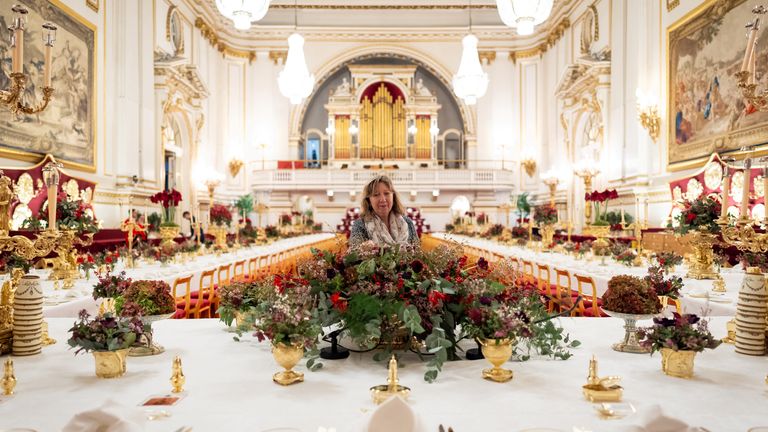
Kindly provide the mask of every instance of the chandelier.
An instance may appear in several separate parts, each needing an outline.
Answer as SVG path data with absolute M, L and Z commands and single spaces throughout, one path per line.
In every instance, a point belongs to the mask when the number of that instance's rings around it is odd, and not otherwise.
M 496 0 L 498 12 L 502 20 L 507 26 L 516 28 L 519 35 L 523 36 L 532 34 L 534 30 L 534 26 L 539 24 L 546 20 L 549 16 L 553 5 L 553 0 Z
M 291 104 L 296 105 L 301 103 L 303 99 L 309 96 L 313 90 L 315 78 L 309 71 L 306 62 L 303 49 L 304 43 L 304 38 L 298 32 L 294 32 L 288 39 L 289 48 L 287 58 L 283 69 L 278 76 L 278 84 L 280 92 L 286 97 L 290 99 Z M 294 10 L 294 27 L 297 28 L 297 4 L 295 1 Z
M 251 23 L 261 20 L 268 11 L 270 0 L 216 0 L 216 5 L 220 13 L 227 18 L 232 20 L 236 29 L 243 30 L 247 30 L 251 27 Z
M 464 99 L 465 103 L 469 105 L 474 105 L 478 98 L 482 97 L 486 92 L 489 80 L 487 75 L 482 69 L 479 59 L 477 48 L 478 39 L 474 35 L 470 34 L 462 39 L 463 50 L 460 65 L 457 73 L 453 79 L 453 89 L 456 96 Z

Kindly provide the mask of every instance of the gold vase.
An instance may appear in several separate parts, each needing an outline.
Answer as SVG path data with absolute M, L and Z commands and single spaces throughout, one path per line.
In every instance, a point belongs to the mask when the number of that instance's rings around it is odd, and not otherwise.
M 98 378 L 116 378 L 122 376 L 126 370 L 126 359 L 129 349 L 122 349 L 115 351 L 94 351 L 93 354 L 95 362 L 95 372 Z
M 497 382 L 505 382 L 510 381 L 513 377 L 513 371 L 501 368 L 502 365 L 509 360 L 512 354 L 514 341 L 511 339 L 480 339 L 481 349 L 484 356 L 494 367 L 490 369 L 484 369 L 482 373 L 483 378 Z
M 552 245 L 555 232 L 555 227 L 551 224 L 545 224 L 540 227 L 540 233 L 542 237 L 542 247 L 545 251 L 549 251 Z
M 683 350 L 677 351 L 667 348 L 661 348 L 662 362 L 662 369 L 665 374 L 676 377 L 685 378 L 692 378 L 694 373 L 694 361 L 696 353 L 695 351 Z
M 303 346 L 299 344 L 294 344 L 288 345 L 281 343 L 272 345 L 272 352 L 273 356 L 279 365 L 287 370 L 273 374 L 273 381 L 281 385 L 285 386 L 305 381 L 303 373 L 293 371 L 292 369 L 303 357 L 304 353 Z
M 165 250 L 172 250 L 175 248 L 176 244 L 174 240 L 179 234 L 179 226 L 159 226 L 161 240 L 160 247 Z
M 692 231 L 691 235 L 690 244 L 693 249 L 693 256 L 691 261 L 689 270 L 686 276 L 690 278 L 699 279 L 718 279 L 718 274 L 713 267 L 714 259 L 713 246 L 716 242 L 717 236 L 706 231 Z
M 215 245 L 218 249 L 223 250 L 227 250 L 227 232 L 226 228 L 222 225 L 216 225 L 210 228 L 209 227 L 209 231 L 215 238 Z

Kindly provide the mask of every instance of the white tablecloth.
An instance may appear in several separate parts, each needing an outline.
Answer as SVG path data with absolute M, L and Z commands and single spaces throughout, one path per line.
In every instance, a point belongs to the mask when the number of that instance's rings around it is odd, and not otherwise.
M 277 427 L 292 427 L 304 432 L 317 432 L 318 426 L 335 427 L 339 432 L 360 431 L 374 408 L 368 388 L 386 382 L 386 368 L 372 361 L 371 354 L 354 354 L 347 360 L 327 361 L 319 372 L 307 372 L 302 364 L 297 370 L 305 372 L 306 382 L 288 387 L 277 386 L 270 378 L 279 368 L 270 354 L 269 343 L 258 343 L 250 335 L 236 343 L 220 322 L 209 320 L 168 320 L 156 323 L 156 340 L 168 350 L 159 356 L 128 358 L 127 373 L 122 379 L 102 380 L 94 376 L 94 360 L 90 354 L 75 357 L 66 345 L 67 331 L 73 319 L 49 318 L 51 333 L 60 342 L 44 349 L 40 356 L 14 358 L 18 384 L 13 398 L 0 396 L 0 428 L 24 427 L 46 432 L 60 430 L 74 414 L 96 408 L 109 398 L 132 408 L 151 395 L 169 392 L 173 356 L 181 355 L 186 379 L 186 397 L 176 406 L 165 408 L 172 416 L 149 422 L 146 430 L 169 432 L 191 425 L 194 431 L 261 431 Z M 436 432 L 439 424 L 452 426 L 455 432 L 511 432 L 536 427 L 572 432 L 574 426 L 594 432 L 612 432 L 640 422 L 642 415 L 656 405 L 661 405 L 667 414 L 712 431 L 746 431 L 749 427 L 768 425 L 765 376 L 768 366 L 765 358 L 736 355 L 732 346 L 724 345 L 696 356 L 695 377 L 689 380 L 665 376 L 660 369 L 661 357 L 613 352 L 609 345 L 623 337 L 622 321 L 615 319 L 567 318 L 561 323 L 582 345 L 567 362 L 541 359 L 505 364 L 516 373 L 513 381 L 502 384 L 481 380 L 481 370 L 489 366 L 485 360 L 448 362 L 435 384 L 423 382 L 424 365 L 413 356 L 406 357 L 400 370 L 400 384 L 412 387 L 410 405 L 422 420 L 425 432 Z M 633 404 L 639 412 L 620 420 L 601 420 L 580 393 L 588 372 L 588 359 L 594 354 L 599 359 L 599 375 L 622 375 L 625 401 Z M 717 338 L 725 335 L 725 318 L 713 318 L 710 327 Z
M 523 247 L 503 245 L 490 240 L 443 233 L 431 233 L 436 238 L 453 241 L 506 256 L 515 257 L 550 266 L 550 283 L 556 284 L 555 268 L 568 270 L 572 276 L 571 287 L 575 290 L 577 286 L 574 274 L 578 273 L 585 276 L 591 276 L 595 280 L 597 295 L 601 296 L 607 289 L 608 281 L 614 276 L 623 274 L 644 277 L 647 273 L 647 267 L 630 267 L 617 263 L 611 259 L 606 259 L 607 265 L 602 266 L 598 259 L 590 261 L 582 260 L 560 253 L 541 253 Z M 726 316 L 735 315 L 739 288 L 743 277 L 743 272 L 736 268 L 720 270 L 726 285 L 727 293 L 717 293 L 711 292 L 713 280 L 698 280 L 684 277 L 687 270 L 681 265 L 678 270 L 675 274 L 683 278 L 684 285 L 681 298 L 681 307 L 683 312 L 701 315 Z
M 197 257 L 184 264 L 173 263 L 163 266 L 159 263 L 141 263 L 132 269 L 124 269 L 122 261 L 116 267 L 115 272 L 126 271 L 127 276 L 135 280 L 163 280 L 172 286 L 177 278 L 192 275 L 191 285 L 193 292 L 198 289 L 202 272 L 225 265 L 259 256 L 271 254 L 299 246 L 313 243 L 335 237 L 333 233 L 320 233 L 304 236 L 282 239 L 268 245 L 253 246 L 218 255 L 210 254 Z M 72 289 L 55 289 L 53 282 L 47 280 L 49 270 L 32 270 L 33 274 L 40 275 L 45 297 L 44 312 L 45 317 L 75 317 L 80 310 L 85 308 L 93 313 L 98 309 L 98 303 L 92 299 L 93 286 L 97 281 L 97 277 L 92 273 L 89 279 L 78 279 Z M 230 277 L 234 276 L 234 269 L 230 268 Z M 248 272 L 247 261 L 245 271 Z M 179 296 L 186 292 L 179 292 Z

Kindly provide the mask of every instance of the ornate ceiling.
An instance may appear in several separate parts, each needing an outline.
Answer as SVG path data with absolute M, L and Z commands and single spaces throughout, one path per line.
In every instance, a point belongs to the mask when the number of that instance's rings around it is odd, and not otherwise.
M 469 1 L 463 0 L 297 0 L 297 15 L 298 27 L 304 37 L 309 40 L 409 41 L 414 40 L 458 40 L 466 34 L 469 26 Z M 266 16 L 246 31 L 239 31 L 216 10 L 215 0 L 185 0 L 220 40 L 230 45 L 244 49 L 284 45 L 286 37 L 294 30 L 294 0 L 273 0 Z M 534 46 L 545 40 L 550 33 L 580 0 L 556 0 L 550 18 L 536 29 L 534 36 L 522 37 L 502 23 L 497 13 L 495 0 L 472 0 L 472 30 L 480 39 L 481 46 L 506 47 L 516 49 Z

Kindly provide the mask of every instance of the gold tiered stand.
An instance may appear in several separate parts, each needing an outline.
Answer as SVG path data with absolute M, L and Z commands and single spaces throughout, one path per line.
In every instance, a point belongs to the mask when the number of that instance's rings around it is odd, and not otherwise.
M 133 217 L 132 211 L 129 210 L 130 216 L 128 221 L 123 221 L 120 227 L 121 231 L 126 232 L 128 237 L 127 242 L 128 252 L 128 256 L 126 260 L 126 266 L 129 268 L 134 268 L 135 264 L 133 259 L 132 246 L 134 238 L 134 233 L 139 232 L 144 232 L 145 228 L 136 222 Z M 129 209 L 130 207 L 130 198 L 129 200 Z
M 58 230 L 60 234 L 56 245 L 53 251 L 58 255 L 53 261 L 53 268 L 48 278 L 57 282 L 63 280 L 63 288 L 68 289 L 74 287 L 74 280 L 80 277 L 77 264 L 77 251 L 75 246 L 88 246 L 92 243 L 94 233 L 85 233 L 83 238 L 79 236 L 77 231 L 70 229 Z

